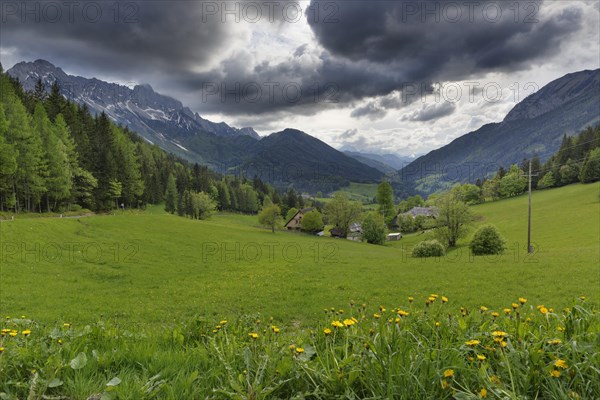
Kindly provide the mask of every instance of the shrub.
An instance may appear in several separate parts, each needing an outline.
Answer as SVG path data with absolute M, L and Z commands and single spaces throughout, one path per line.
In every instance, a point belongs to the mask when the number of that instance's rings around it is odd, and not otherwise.
M 301 230 L 305 232 L 309 232 L 313 233 L 318 232 L 322 230 L 324 226 L 321 213 L 317 210 L 313 210 L 306 213 L 302 219 L 301 224 Z
M 439 257 L 445 255 L 445 248 L 438 240 L 434 239 L 433 240 L 423 241 L 419 243 L 413 248 L 412 255 L 414 257 L 424 258 L 425 257 Z
M 495 227 L 491 225 L 481 227 L 477 230 L 470 244 L 470 249 L 474 255 L 485 255 L 500 254 L 504 251 L 506 242 Z

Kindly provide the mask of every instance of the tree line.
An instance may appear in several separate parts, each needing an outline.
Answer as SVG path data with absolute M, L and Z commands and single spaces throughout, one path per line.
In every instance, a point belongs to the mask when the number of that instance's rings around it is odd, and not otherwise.
M 543 164 L 537 155 L 530 159 L 523 159 L 520 164 L 513 164 L 507 171 L 503 166 L 491 177 L 483 180 L 478 179 L 475 184 L 468 183 L 460 185 L 463 199 L 467 204 L 474 204 L 516 196 L 525 192 L 528 187 L 529 166 L 531 162 L 532 184 L 532 190 L 537 190 L 568 185 L 576 182 L 589 183 L 600 180 L 600 126 L 587 128 L 575 136 L 564 135 L 559 149 Z M 429 198 L 435 198 L 434 194 Z

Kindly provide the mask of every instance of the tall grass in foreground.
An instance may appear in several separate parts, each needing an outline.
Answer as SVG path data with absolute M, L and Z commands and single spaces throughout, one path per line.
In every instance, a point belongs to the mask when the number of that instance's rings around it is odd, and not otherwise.
M 365 305 L 352 305 L 345 310 L 325 309 L 322 323 L 310 330 L 279 326 L 273 321 L 261 321 L 258 316 L 241 316 L 234 319 L 212 320 L 202 317 L 178 325 L 137 328 L 119 326 L 108 321 L 82 326 L 68 322 L 55 326 L 43 326 L 25 318 L 5 317 L 0 342 L 0 399 L 189 399 L 212 398 L 252 399 L 281 398 L 340 399 L 390 398 L 407 399 L 592 399 L 600 397 L 600 321 L 597 309 L 582 298 L 576 300 L 572 307 L 562 310 L 530 305 L 522 297 L 502 310 L 456 308 L 446 297 L 433 294 L 423 301 L 408 298 L 403 307 L 371 309 Z

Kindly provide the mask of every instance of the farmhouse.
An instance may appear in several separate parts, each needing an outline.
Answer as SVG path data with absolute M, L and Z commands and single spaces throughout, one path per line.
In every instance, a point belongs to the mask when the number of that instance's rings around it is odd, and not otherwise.
M 298 211 L 294 215 L 290 220 L 286 222 L 285 227 L 286 229 L 291 230 L 300 230 L 301 228 L 301 222 L 305 214 L 313 210 L 314 208 L 312 207 L 308 207 L 310 208 L 305 208 Z
M 339 238 L 343 238 L 345 237 L 342 229 L 338 227 L 334 227 L 329 230 L 331 237 Z
M 348 228 L 348 235 L 346 236 L 341 228 L 337 227 L 334 227 L 329 230 L 331 237 L 341 238 L 345 238 L 356 241 L 361 241 L 362 231 L 362 227 L 360 223 L 352 223 Z

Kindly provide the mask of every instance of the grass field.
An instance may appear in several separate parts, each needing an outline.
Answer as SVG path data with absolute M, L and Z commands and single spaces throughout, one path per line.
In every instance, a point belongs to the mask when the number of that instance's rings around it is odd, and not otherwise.
M 599 300 L 599 187 L 596 183 L 534 193 L 533 234 L 537 252 L 526 255 L 526 196 L 473 207 L 479 224 L 494 223 L 511 244 L 502 258 L 470 257 L 466 238 L 444 258 L 422 260 L 409 257 L 411 247 L 428 235 L 410 234 L 400 241 L 381 246 L 282 232 L 273 233 L 256 226 L 256 217 L 227 214 L 216 215 L 207 221 L 194 221 L 166 214 L 157 206 L 143 212 L 75 218 L 20 218 L 0 223 L 1 262 L 0 267 L 0 394 L 1 399 L 245 399 L 361 399 L 365 398 L 426 399 L 593 399 L 600 393 Z
M 122 323 L 154 324 L 184 319 L 199 314 L 225 317 L 242 313 L 259 313 L 287 324 L 308 324 L 321 316 L 323 308 L 342 307 L 351 301 L 373 305 L 394 303 L 409 296 L 425 296 L 430 293 L 442 293 L 450 298 L 455 306 L 498 308 L 520 296 L 527 296 L 532 302 L 562 307 L 583 294 L 596 303 L 600 300 L 599 247 L 600 208 L 597 185 L 577 185 L 534 193 L 532 238 L 537 245 L 534 255 L 526 254 L 527 200 L 526 196 L 473 207 L 478 220 L 475 224 L 494 223 L 508 240 L 510 249 L 499 258 L 471 257 L 465 240 L 444 258 L 423 260 L 410 258 L 411 247 L 427 235 L 410 235 L 385 247 L 285 232 L 272 233 L 257 226 L 256 217 L 228 214 L 216 215 L 206 221 L 195 221 L 166 214 L 157 206 L 144 212 L 70 219 L 20 219 L 1 222 L 0 311 L 2 315 L 25 315 L 39 321 L 95 321 L 100 315 Z
M 349 185 L 338 190 L 333 193 L 342 193 L 346 195 L 349 199 L 363 203 L 363 208 L 367 210 L 375 209 L 376 205 L 372 204 L 374 198 L 376 194 L 378 184 L 356 183 L 350 183 Z M 323 203 L 328 203 L 331 199 L 331 197 L 318 197 L 314 199 Z

